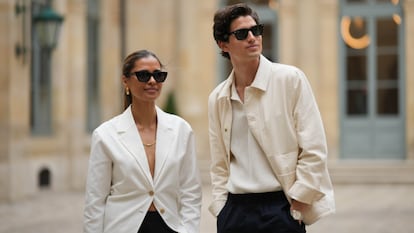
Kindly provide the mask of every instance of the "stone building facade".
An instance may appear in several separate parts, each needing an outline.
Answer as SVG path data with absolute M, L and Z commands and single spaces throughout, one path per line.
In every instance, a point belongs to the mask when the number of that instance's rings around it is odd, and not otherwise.
M 13 201 L 39 194 L 43 189 L 58 190 L 80 190 L 84 189 L 91 132 L 98 124 L 122 112 L 121 66 L 123 57 L 133 51 L 144 48 L 154 51 L 166 65 L 169 76 L 157 105 L 164 108 L 168 99 L 173 94 L 177 113 L 188 121 L 195 131 L 199 160 L 204 182 L 208 182 L 209 152 L 207 123 L 207 100 L 209 92 L 229 73 L 228 63 L 221 56 L 212 36 L 212 16 L 219 7 L 239 1 L 214 0 L 210 1 L 181 0 L 0 0 L 0 85 L 0 201 Z M 414 30 L 414 0 L 251 0 L 247 2 L 256 9 L 265 25 L 264 54 L 274 61 L 298 66 L 307 74 L 320 107 L 326 130 L 329 148 L 329 165 L 334 182 L 395 182 L 414 183 L 414 65 Z M 49 54 L 38 47 L 37 32 L 33 26 L 33 18 L 47 4 L 64 17 L 57 45 Z

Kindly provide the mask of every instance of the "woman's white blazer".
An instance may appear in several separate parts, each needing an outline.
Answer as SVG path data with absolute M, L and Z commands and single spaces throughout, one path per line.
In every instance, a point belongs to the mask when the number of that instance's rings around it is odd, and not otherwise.
M 151 175 L 145 151 L 131 112 L 131 106 L 121 114 L 104 123 L 94 130 L 92 137 L 91 150 L 87 178 L 84 217 L 84 233 L 136 233 L 141 224 L 152 202 L 168 226 L 179 233 L 192 233 L 199 232 L 199 228 L 201 205 L 201 186 L 195 148 L 195 142 L 193 132 L 189 124 L 180 117 L 166 113 L 157 107 L 157 118 L 158 122 L 156 138 L 156 152 L 154 178 Z

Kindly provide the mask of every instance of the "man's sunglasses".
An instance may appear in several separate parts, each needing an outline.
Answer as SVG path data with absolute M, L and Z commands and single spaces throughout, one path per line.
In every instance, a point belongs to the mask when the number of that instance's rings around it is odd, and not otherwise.
M 258 24 L 260 25 L 256 25 L 250 28 L 247 28 L 239 29 L 229 33 L 229 35 L 234 34 L 237 40 L 244 40 L 247 38 L 249 30 L 250 31 L 251 31 L 254 36 L 259 36 L 263 34 L 264 27 L 263 24 Z
M 130 74 L 130 75 L 135 74 L 136 78 L 141 82 L 147 82 L 152 78 L 150 77 L 154 77 L 155 81 L 158 83 L 164 82 L 166 80 L 167 76 L 168 73 L 164 71 L 155 71 L 152 73 L 147 70 L 143 70 L 141 71 L 135 72 Z

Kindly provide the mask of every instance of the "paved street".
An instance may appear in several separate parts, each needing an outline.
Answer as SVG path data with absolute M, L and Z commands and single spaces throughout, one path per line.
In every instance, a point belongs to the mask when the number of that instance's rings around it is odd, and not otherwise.
M 326 218 L 307 228 L 308 233 L 407 233 L 414 233 L 414 185 L 335 185 L 337 208 L 337 213 Z M 41 195 L 12 204 L 0 204 L 0 233 L 78 233 L 82 231 L 83 193 L 76 192 L 58 193 L 44 190 Z M 215 233 L 215 220 L 207 211 L 207 204 L 211 199 L 209 186 L 204 186 L 204 201 L 201 228 L 201 233 Z

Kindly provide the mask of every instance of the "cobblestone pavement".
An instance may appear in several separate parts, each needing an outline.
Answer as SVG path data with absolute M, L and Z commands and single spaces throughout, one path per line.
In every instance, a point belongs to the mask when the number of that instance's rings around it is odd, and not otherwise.
M 335 185 L 337 210 L 336 214 L 326 217 L 313 225 L 307 227 L 308 233 L 407 233 L 414 233 L 414 185 Z M 59 192 L 43 191 L 40 195 L 15 203 L 0 203 L 0 233 L 78 233 L 82 231 L 83 192 Z M 210 192 L 210 187 L 206 185 L 203 189 L 203 203 L 201 229 L 201 233 L 215 233 L 215 219 L 207 212 L 207 206 L 211 199 Z

